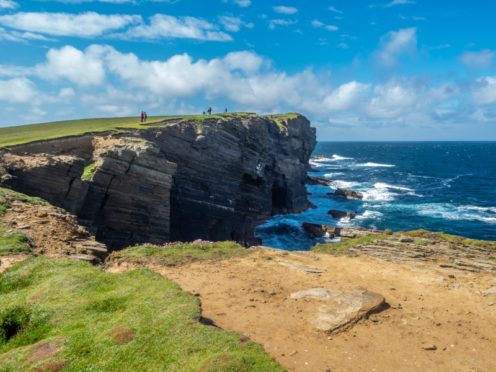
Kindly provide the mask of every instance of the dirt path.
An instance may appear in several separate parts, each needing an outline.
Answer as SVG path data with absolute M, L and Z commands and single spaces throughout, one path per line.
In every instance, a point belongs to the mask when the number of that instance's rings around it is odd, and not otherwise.
M 457 271 L 444 271 L 431 266 L 414 267 L 367 257 L 341 257 L 303 252 L 289 253 L 266 249 L 258 249 L 245 257 L 210 263 L 195 263 L 179 267 L 150 267 L 176 282 L 185 290 L 198 294 L 202 300 L 203 315 L 223 329 L 236 331 L 263 345 L 283 366 L 292 371 L 496 371 L 496 294 L 484 296 L 484 291 L 496 287 L 496 275 L 484 273 L 465 273 Z M 290 293 L 316 287 L 322 287 L 337 290 L 348 290 L 361 287 L 383 295 L 391 308 L 360 322 L 347 331 L 331 336 L 314 328 L 312 321 L 323 302 L 315 299 L 290 299 Z M 131 265 L 112 266 L 109 271 L 121 271 L 131 269 Z

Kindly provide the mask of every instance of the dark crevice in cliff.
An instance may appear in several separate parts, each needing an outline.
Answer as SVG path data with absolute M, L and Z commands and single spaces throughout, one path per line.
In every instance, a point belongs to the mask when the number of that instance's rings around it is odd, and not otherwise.
M 64 199 L 66 199 L 69 195 L 71 191 L 72 187 L 72 186 L 74 182 L 77 178 L 78 177 L 75 177 L 71 178 L 68 184 L 67 190 L 65 194 Z

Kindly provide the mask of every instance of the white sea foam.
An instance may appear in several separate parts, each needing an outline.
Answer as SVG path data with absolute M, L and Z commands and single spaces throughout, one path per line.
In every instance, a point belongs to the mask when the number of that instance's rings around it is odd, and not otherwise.
M 325 178 L 329 178 L 331 179 L 335 177 L 336 176 L 342 175 L 345 173 L 341 172 L 332 172 L 330 173 L 325 173 L 324 176 Z
M 391 167 L 395 167 L 395 165 L 389 164 L 376 163 L 372 162 L 366 162 L 368 163 L 363 163 L 357 164 L 357 167 L 387 167 L 387 168 Z
M 444 204 L 440 203 L 435 203 L 431 204 L 421 204 L 413 206 L 417 209 L 417 214 L 421 216 L 451 220 L 464 221 L 478 221 L 491 224 L 496 224 L 496 216 L 494 216 L 496 209 L 495 207 L 463 206 L 457 206 L 447 203 Z
M 360 183 L 352 181 L 336 180 L 332 182 L 332 186 L 335 188 L 347 189 L 355 187 L 360 185 Z
M 322 156 L 318 156 L 318 157 L 311 158 L 311 161 L 317 163 L 321 163 L 330 162 L 334 160 L 331 158 L 326 157 Z
M 326 163 L 339 161 L 346 160 L 352 160 L 353 158 L 341 156 L 336 154 L 333 154 L 331 157 L 321 156 L 314 157 L 310 159 L 312 161 L 310 162 L 321 163 Z
M 351 160 L 354 158 L 348 157 L 346 157 L 335 154 L 334 155 L 333 153 L 332 158 L 334 161 L 345 160 Z
M 364 201 L 391 201 L 395 199 L 395 198 L 398 194 L 391 192 L 386 188 L 373 188 L 362 192 Z
M 315 168 L 324 167 L 327 165 L 317 162 L 316 162 L 312 160 L 310 160 L 309 163 L 312 167 L 317 167 Z
M 365 212 L 361 214 L 356 216 L 356 219 L 361 220 L 371 219 L 375 219 L 379 218 L 383 216 L 383 213 L 382 213 L 378 211 L 372 211 L 366 210 Z
M 391 189 L 396 190 L 413 192 L 414 191 L 413 189 L 401 186 L 398 186 L 380 182 L 374 184 L 374 187 L 378 189 Z
M 461 210 L 470 211 L 474 211 L 492 214 L 496 214 L 496 207 L 486 207 L 467 205 L 469 206 L 460 206 L 459 209 Z

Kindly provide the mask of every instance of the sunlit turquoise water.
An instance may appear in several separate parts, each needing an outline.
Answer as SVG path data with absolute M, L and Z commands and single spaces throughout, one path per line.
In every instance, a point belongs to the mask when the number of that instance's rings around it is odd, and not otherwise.
M 479 239 L 496 240 L 496 142 L 355 143 L 341 143 L 320 142 L 312 155 L 326 158 L 312 159 L 312 175 L 327 178 L 335 181 L 332 188 L 321 186 L 308 186 L 309 198 L 317 207 L 300 214 L 277 216 L 258 228 L 255 234 L 263 240 L 264 245 L 288 250 L 307 249 L 317 243 L 302 231 L 301 222 L 311 222 L 329 225 L 374 227 L 379 229 L 406 230 L 422 228 L 456 234 Z M 351 189 L 363 192 L 365 196 L 363 201 L 349 201 L 325 195 L 338 187 Z M 354 220 L 336 220 L 327 214 L 329 209 L 356 211 L 359 216 Z

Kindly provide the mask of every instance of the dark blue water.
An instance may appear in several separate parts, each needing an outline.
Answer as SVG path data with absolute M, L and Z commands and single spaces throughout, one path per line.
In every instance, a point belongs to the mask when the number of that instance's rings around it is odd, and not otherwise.
M 299 214 L 277 216 L 256 229 L 256 235 L 262 239 L 264 245 L 290 250 L 310 248 L 317 242 L 305 234 L 301 228 L 302 221 L 337 226 L 363 226 L 396 231 L 422 228 L 486 240 L 496 240 L 496 142 L 424 142 L 406 143 L 402 142 L 388 143 L 338 143 L 322 142 L 317 145 L 311 163 L 313 171 L 308 174 L 333 180 L 333 186 L 308 186 L 309 200 L 318 207 Z M 325 195 L 338 187 L 364 192 L 364 201 L 350 201 Z M 327 214 L 330 209 L 358 212 L 358 217 L 353 220 L 344 219 L 336 220 Z

